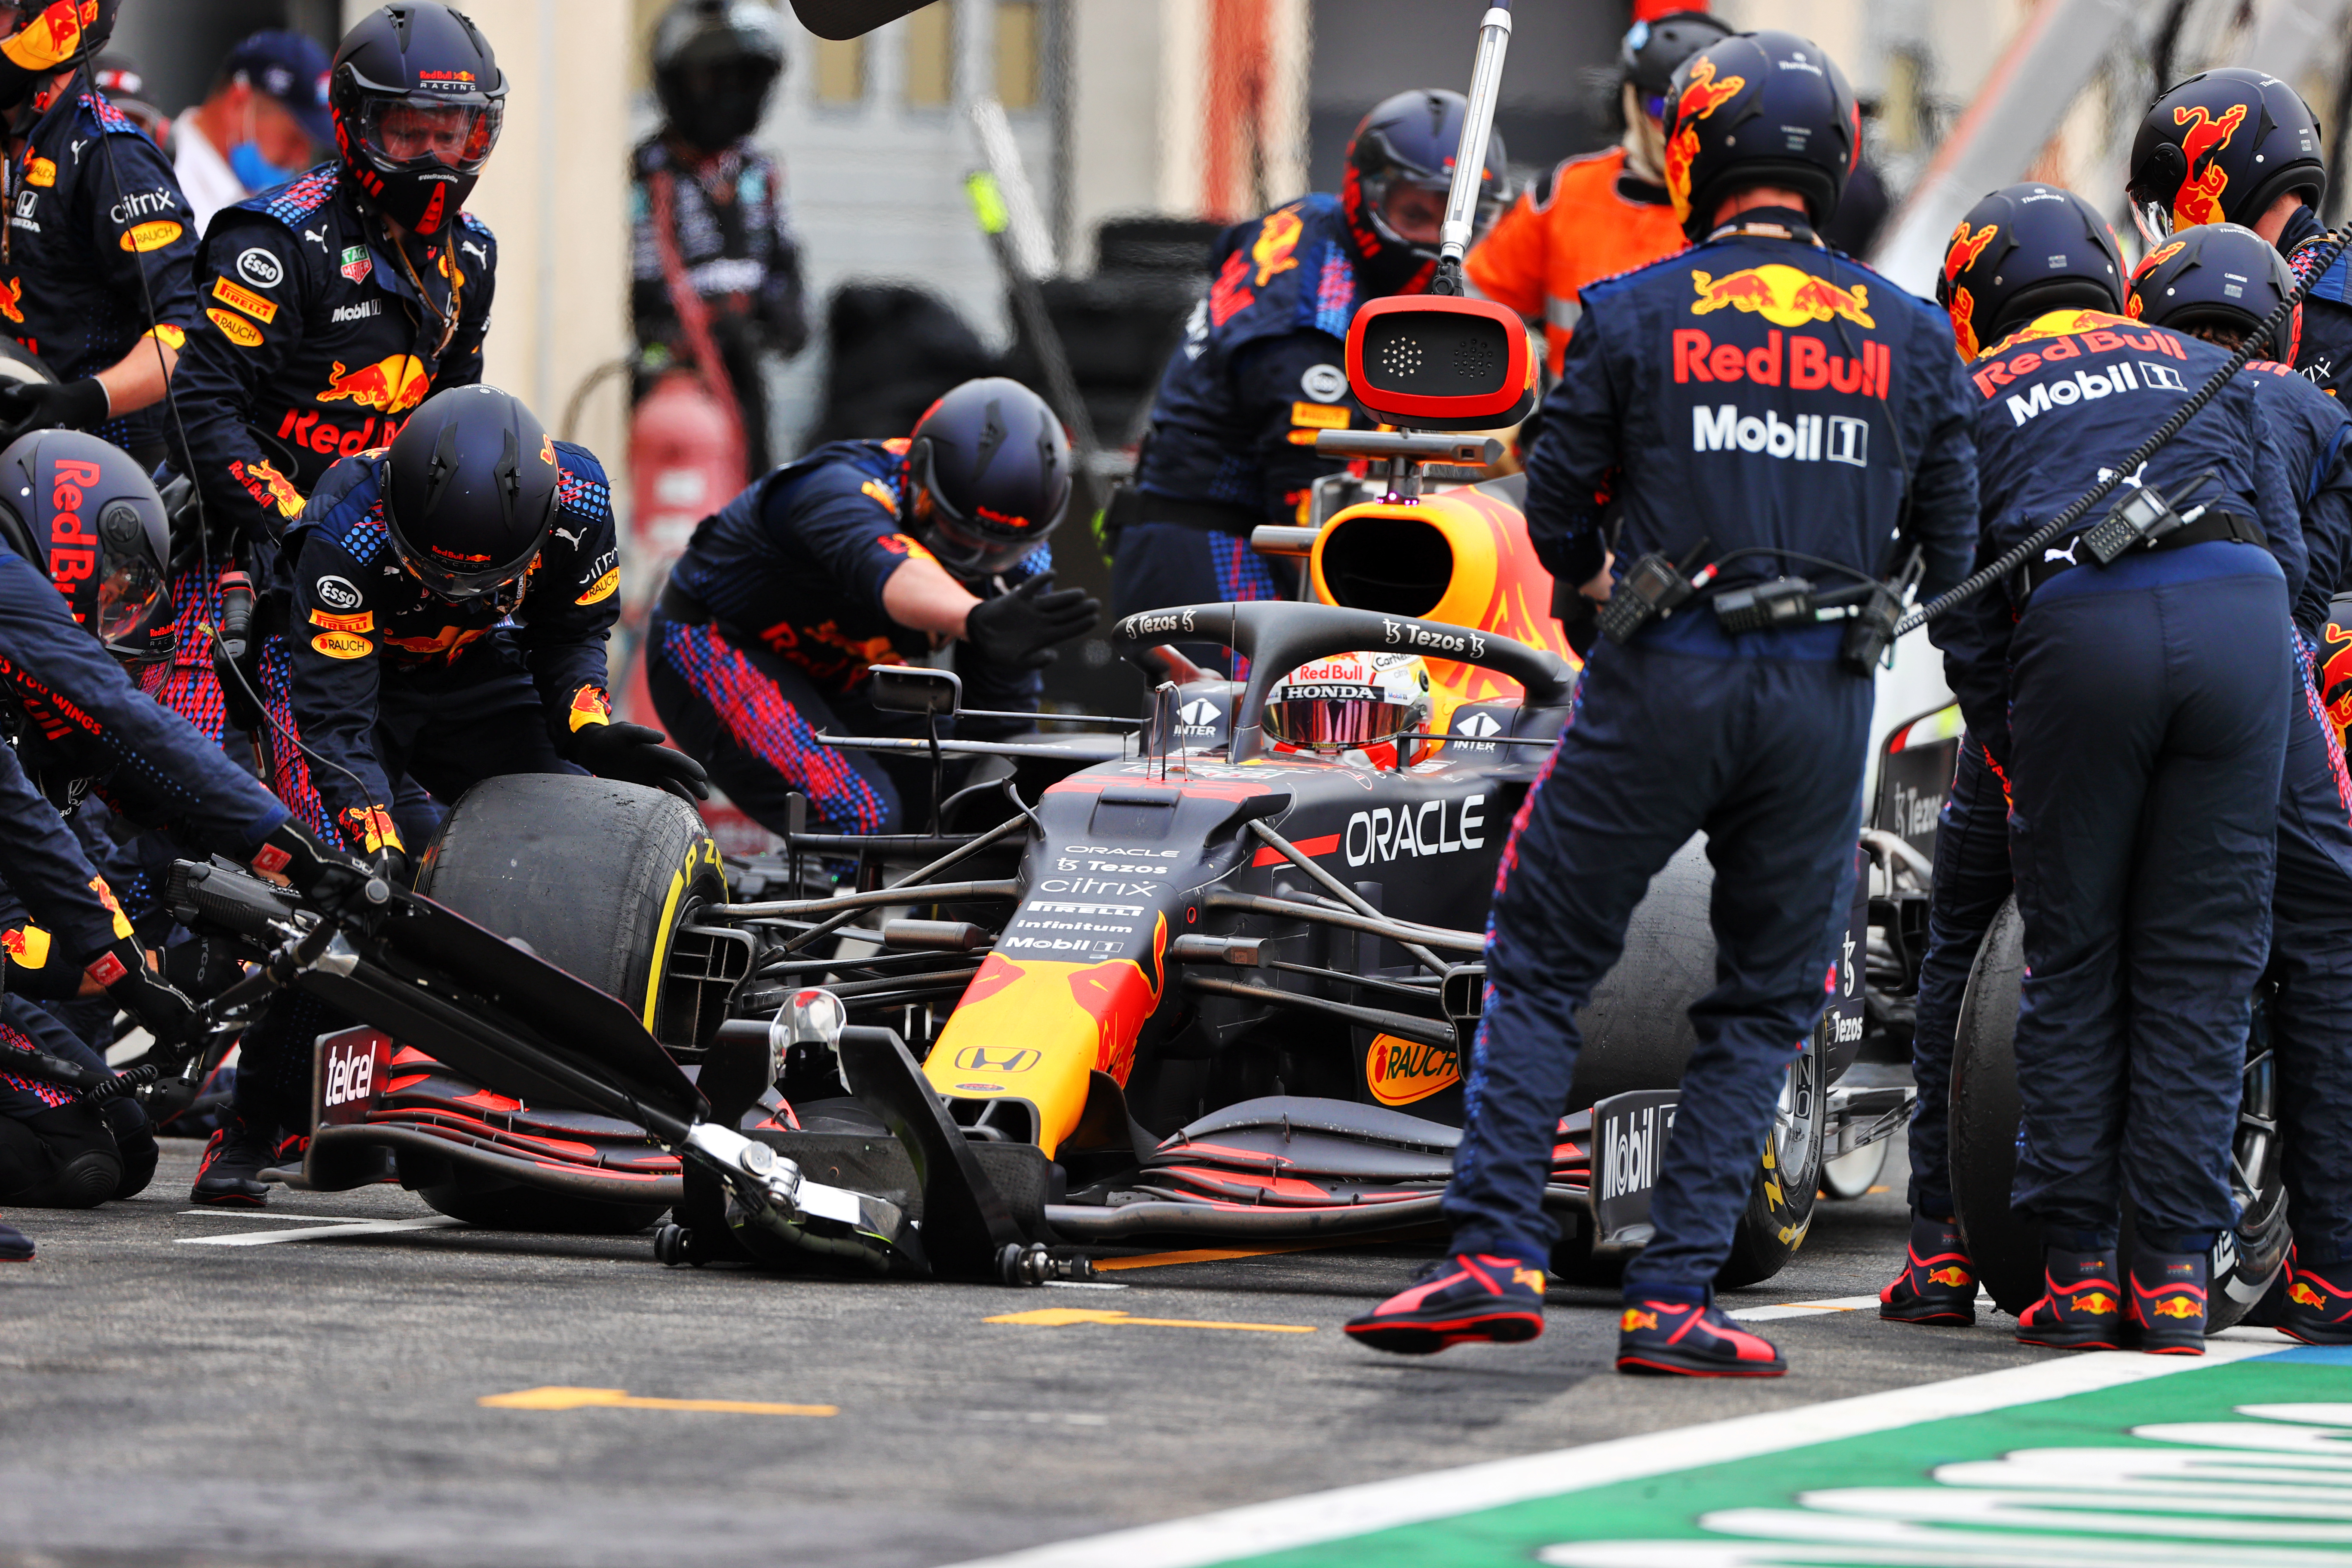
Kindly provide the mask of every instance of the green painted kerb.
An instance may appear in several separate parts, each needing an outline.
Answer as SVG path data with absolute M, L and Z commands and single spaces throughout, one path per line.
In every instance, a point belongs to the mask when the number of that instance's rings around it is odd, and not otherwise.
M 1241 1568 L 1798 1568 L 1928 1564 L 1940 1568 L 2102 1568 L 2145 1564 L 2183 1568 L 2352 1568 L 2352 1351 L 2299 1348 L 2130 1384 L 1610 1485 L 1233 1562 Z

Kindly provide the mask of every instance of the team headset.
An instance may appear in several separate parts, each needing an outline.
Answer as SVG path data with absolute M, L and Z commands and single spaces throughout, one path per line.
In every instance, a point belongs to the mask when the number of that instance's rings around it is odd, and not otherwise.
M 365 792 L 366 783 L 350 769 L 314 750 L 272 712 L 244 668 L 243 651 L 251 634 L 249 596 L 245 614 L 200 618 L 196 625 L 210 635 L 216 654 L 235 647 L 237 651 L 227 658 L 215 657 L 214 670 L 232 672 L 248 706 L 314 767 L 331 768 Z M 198 566 L 202 582 L 215 581 L 202 487 L 194 481 L 193 458 L 177 403 L 173 363 L 165 358 L 160 319 L 144 267 L 137 268 L 142 301 L 150 326 L 145 337 L 152 343 L 163 382 L 163 404 L 170 416 L 179 461 L 185 470 L 189 491 L 187 504 L 193 510 L 198 542 Z M 89 72 L 94 55 L 86 40 L 74 56 L 72 90 L 97 90 Z M 101 134 L 99 138 L 117 204 L 124 200 L 124 191 L 110 135 Z

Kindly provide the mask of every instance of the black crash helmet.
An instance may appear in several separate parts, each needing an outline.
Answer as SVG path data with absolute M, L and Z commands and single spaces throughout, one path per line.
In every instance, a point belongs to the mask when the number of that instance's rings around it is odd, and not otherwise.
M 1696 242 L 1715 226 L 1714 216 L 1724 199 L 1747 185 L 1780 185 L 1801 193 L 1813 223 L 1824 223 L 1835 210 L 1861 144 L 1858 105 L 1840 68 L 1816 44 L 1792 33 L 1768 30 L 1733 36 L 1691 55 L 1675 71 L 1667 93 L 1665 183 L 1674 211 L 1686 236 Z
M 2326 175 L 2318 121 L 2298 92 L 2284 81 L 2252 69 L 2225 67 L 2189 78 L 2163 93 L 2146 113 L 2135 137 L 2126 186 L 2134 220 L 2151 250 L 2179 229 L 2222 221 L 2252 226 L 2284 194 L 2297 191 L 2315 208 L 2325 193 Z
M 15 6 L 15 25 L 0 40 L 0 109 L 12 109 L 30 99 L 49 77 L 69 66 L 93 61 L 113 31 L 121 0 L 54 0 L 47 5 L 36 2 Z
M 551 437 L 519 398 L 497 389 L 479 385 L 448 389 L 427 399 L 395 437 L 383 460 L 383 494 L 389 539 L 405 567 L 431 591 L 452 601 L 492 596 L 502 609 L 520 604 L 524 580 L 552 525 L 561 469 Z
M 716 153 L 755 131 L 787 62 L 782 27 L 775 6 L 752 0 L 680 0 L 663 16 L 653 39 L 651 76 L 669 126 L 682 140 L 705 152 Z
M 58 590 L 75 620 L 125 662 L 148 663 L 169 658 L 176 649 L 175 616 L 165 573 L 170 549 L 167 510 L 153 483 L 131 456 L 86 432 L 47 429 L 26 434 L 0 453 L 0 543 L 42 570 Z
M 2124 272 L 2118 243 L 2107 221 L 2082 197 L 2059 186 L 2031 181 L 2000 188 L 1985 196 L 1966 214 L 1949 239 L 1935 297 L 1952 317 L 1956 342 L 1964 358 L 1974 359 L 2010 332 L 2048 310 L 2070 306 L 2112 311 L 2121 309 Z
M 508 84 L 487 38 L 467 16 L 429 0 L 404 0 L 373 12 L 345 35 L 331 71 L 330 100 L 339 156 L 368 199 L 381 212 L 419 236 L 434 236 L 455 221 L 499 137 Z
M 1041 545 L 1066 513 L 1074 481 L 1068 440 L 1060 421 L 1041 397 L 1017 382 L 999 376 L 968 380 L 936 401 L 915 425 L 906 456 L 911 482 L 931 499 L 928 519 L 916 510 L 914 529 L 921 542 L 951 572 L 965 578 L 982 577 L 1004 571 Z
M 2147 257 L 2129 280 L 2124 313 L 2152 324 L 2186 331 L 2214 325 L 2245 335 L 2257 327 L 2293 292 L 2296 280 L 2277 248 L 2251 229 L 2236 224 L 2211 224 L 2182 229 Z M 2293 365 L 2299 341 L 2301 312 L 2299 304 L 2274 333 L 2255 348 L 2255 355 Z
M 1348 144 L 1340 197 L 1353 251 L 1386 279 L 1401 266 L 1417 269 L 1433 262 L 1440 253 L 1440 243 L 1405 238 L 1391 223 L 1391 205 L 1405 189 L 1416 189 L 1437 196 L 1441 208 L 1450 187 L 1468 105 L 1461 94 L 1446 89 L 1412 89 L 1381 100 L 1360 121 Z M 1490 132 L 1474 219 L 1474 233 L 1483 233 L 1499 211 L 1507 194 L 1506 153 L 1499 132 Z
M 1730 26 L 1705 11 L 1681 11 L 1654 19 L 1635 22 L 1621 40 L 1618 61 L 1622 79 L 1634 87 L 1646 114 L 1664 121 L 1667 90 L 1675 69 L 1694 54 L 1735 34 Z

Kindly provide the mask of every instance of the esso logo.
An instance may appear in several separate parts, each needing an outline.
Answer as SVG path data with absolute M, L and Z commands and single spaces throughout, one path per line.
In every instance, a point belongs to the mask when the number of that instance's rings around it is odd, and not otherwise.
M 258 288 L 272 289 L 283 280 L 283 268 L 278 258 L 267 249 L 257 247 L 247 249 L 238 256 L 236 265 L 238 274 L 248 282 Z
M 314 590 L 320 602 L 331 609 L 344 611 L 357 608 L 362 603 L 362 595 L 350 581 L 339 575 L 324 575 L 315 582 Z

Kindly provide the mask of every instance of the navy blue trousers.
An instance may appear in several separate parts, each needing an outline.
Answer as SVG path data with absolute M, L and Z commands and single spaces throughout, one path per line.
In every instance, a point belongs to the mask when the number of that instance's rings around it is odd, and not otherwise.
M 2315 1265 L 2352 1259 L 2352 776 L 2317 691 L 2313 646 L 2297 635 L 2300 682 L 2289 703 L 2289 728 L 2280 799 L 2270 973 L 2277 987 L 2270 1017 L 2283 1133 L 2283 1169 L 2299 1258 Z
M 1717 985 L 1691 1008 L 1696 1040 L 1651 1210 L 1657 1236 L 1627 1270 L 1627 1284 L 1706 1286 L 1720 1267 L 1758 1175 L 1759 1152 L 1786 1070 L 1819 1022 L 1833 941 L 1851 903 L 1872 685 L 1828 662 L 1697 657 L 1637 646 L 1598 647 L 1583 679 L 1572 723 L 1519 814 L 1502 859 L 1487 943 L 1488 991 L 1465 1089 L 1466 1122 L 1444 1205 L 1457 1250 L 1545 1258 L 1558 1233 L 1540 1199 L 1581 1043 L 1575 1015 L 1621 953 L 1630 916 L 1654 876 L 1694 833 L 1708 834 Z
M 1171 522 L 1143 522 L 1128 525 L 1118 534 L 1113 570 L 1111 614 L 1116 618 L 1141 611 L 1191 604 L 1251 602 L 1291 597 L 1297 590 L 1297 568 L 1289 562 L 1257 555 L 1245 534 L 1218 529 Z M 1180 651 L 1203 668 L 1223 670 L 1231 656 L 1214 644 L 1180 645 Z M 1234 659 L 1229 677 L 1246 679 L 1246 661 Z
M 1958 1015 L 1969 975 L 1989 925 L 2014 889 L 2009 859 L 2008 805 L 2000 780 L 1976 736 L 1964 736 L 1952 791 L 1939 815 L 1929 910 L 1927 952 L 1922 961 L 1912 1055 L 1918 1097 L 1909 1131 L 1909 1205 L 1918 1214 L 1948 1220 L 1954 1213 L 1949 1173 L 1949 1091 Z
M 2267 957 L 2281 777 L 2294 674 L 2283 576 L 2266 552 L 2217 542 L 2067 574 L 2042 586 L 2025 609 L 2011 640 L 2011 847 L 2028 964 L 2015 1044 L 2023 1122 L 2012 1204 L 2058 1245 L 2111 1244 L 2124 1191 L 2134 1198 L 2146 1243 L 2162 1250 L 2204 1250 L 2234 1218 L 2225 1172 L 2239 1102 L 2252 990 Z

